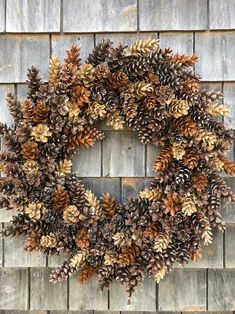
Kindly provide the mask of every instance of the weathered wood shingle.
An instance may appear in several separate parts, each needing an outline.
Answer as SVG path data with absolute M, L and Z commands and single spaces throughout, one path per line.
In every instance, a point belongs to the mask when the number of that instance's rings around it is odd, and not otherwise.
M 227 226 L 225 234 L 225 267 L 228 268 L 235 268 L 235 226 Z
M 210 29 L 235 29 L 235 1 L 233 0 L 222 0 L 224 1 L 218 0 L 210 0 L 209 10 L 210 14 Z
M 0 3 L 0 33 L 3 32 L 4 32 L 5 26 L 5 1 L 7 0 L 1 0 Z
M 66 281 L 55 284 L 49 282 L 48 278 L 51 271 L 49 268 L 31 268 L 30 273 L 30 310 L 62 310 L 67 309 L 67 283 Z
M 144 0 L 140 0 L 139 3 L 140 13 L 139 11 L 140 23 L 140 31 L 161 30 L 165 31 L 170 30 L 205 30 L 207 27 L 207 9 L 206 0 Z
M 0 308 L 7 310 L 28 310 L 28 269 L 10 268 L 0 268 Z
M 234 310 L 235 306 L 235 269 L 227 269 L 221 270 L 213 269 L 209 269 L 208 278 L 208 311 L 230 311 Z
M 64 32 L 106 32 L 121 31 L 119 32 L 136 31 L 137 29 L 137 0 L 96 0 L 94 5 L 94 0 L 64 0 L 63 13 L 63 28 Z
M 235 32 L 215 32 L 211 33 L 207 32 L 208 33 L 196 33 L 195 38 L 195 50 L 196 54 L 200 57 L 200 61 L 196 65 L 196 70 L 201 74 L 203 81 L 226 81 L 235 80 L 235 51 L 234 47 L 235 37 Z
M 60 32 L 60 0 L 33 0 L 35 1 L 27 0 L 7 0 L 6 13 L 6 32 L 22 33 L 27 32 L 27 33 L 40 32 Z
M 0 83 L 15 82 L 24 82 L 26 78 L 26 73 L 27 69 L 33 65 L 40 68 L 41 72 L 40 73 L 43 77 L 47 77 L 47 70 L 49 59 L 49 35 L 0 35 Z
M 171 273 L 166 275 L 164 279 L 160 282 L 159 286 L 158 303 L 159 307 L 158 310 L 163 311 L 186 311 L 190 312 L 195 311 L 206 311 L 206 270 L 198 269 L 190 270 L 192 269 L 174 269 Z
M 176 32 L 178 33 L 170 32 L 161 32 L 159 38 L 161 47 L 165 47 L 166 48 L 170 47 L 173 51 L 175 53 L 193 54 L 193 33 L 189 32 Z

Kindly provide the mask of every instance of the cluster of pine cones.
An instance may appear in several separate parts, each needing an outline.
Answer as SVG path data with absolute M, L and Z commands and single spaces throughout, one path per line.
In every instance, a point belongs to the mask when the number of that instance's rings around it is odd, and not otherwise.
M 228 112 L 222 104 L 223 94 L 200 89 L 200 77 L 192 71 L 192 67 L 198 59 L 195 55 L 174 55 L 170 49 L 161 49 L 157 39 L 139 41 L 130 46 L 119 45 L 115 48 L 110 41 L 104 41 L 97 45 L 84 64 L 80 63 L 80 48 L 75 44 L 68 50 L 63 65 L 56 55 L 52 55 L 49 66 L 49 82 L 42 81 L 36 68 L 32 67 L 27 74 L 28 97 L 20 102 L 11 92 L 7 96 L 7 103 L 15 124 L 11 126 L 0 124 L 0 132 L 6 150 L 0 151 L 0 167 L 5 176 L 0 178 L 1 206 L 9 210 L 13 209 L 20 212 L 2 232 L 3 236 L 26 235 L 24 249 L 31 252 L 39 250 L 48 255 L 65 253 L 67 260 L 49 276 L 52 282 L 60 281 L 78 272 L 78 281 L 83 283 L 96 274 L 101 287 L 108 287 L 113 280 L 119 280 L 130 296 L 139 282 L 143 280 L 146 273 L 159 282 L 176 262 L 184 264 L 201 258 L 201 241 L 208 245 L 212 240 L 212 228 L 225 229 L 220 213 L 221 204 L 224 200 L 235 201 L 235 196 L 218 173 L 223 171 L 229 175 L 235 175 L 235 164 L 224 156 L 234 138 L 234 130 L 227 130 L 219 118 Z M 108 194 L 104 194 L 99 198 L 83 186 L 77 173 L 71 173 L 72 157 L 80 148 L 93 146 L 95 142 L 103 139 L 104 135 L 95 123 L 102 119 L 116 130 L 122 129 L 125 124 L 137 133 L 141 142 L 161 146 L 161 151 L 153 165 L 156 175 L 148 187 L 135 198 L 130 198 L 124 203 L 118 203 L 116 199 Z

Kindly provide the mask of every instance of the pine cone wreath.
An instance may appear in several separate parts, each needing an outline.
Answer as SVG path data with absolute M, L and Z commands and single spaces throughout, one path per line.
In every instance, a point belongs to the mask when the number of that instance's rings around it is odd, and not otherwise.
M 46 83 L 40 78 L 39 69 L 32 67 L 27 74 L 27 97 L 20 101 L 11 92 L 7 96 L 7 104 L 14 121 L 13 127 L 0 122 L 0 134 L 5 147 L 0 154 L 0 170 L 6 174 L 0 178 L 1 205 L 9 210 L 17 210 L 18 214 L 2 232 L 3 237 L 25 235 L 24 249 L 29 252 L 40 251 L 48 255 L 66 253 L 66 261 L 51 273 L 49 280 L 56 283 L 78 273 L 78 283 L 86 283 L 95 273 L 101 288 L 107 287 L 116 279 L 123 285 L 130 296 L 135 291 L 137 286 L 144 278 L 145 271 L 158 283 L 174 266 L 175 261 L 182 264 L 197 260 L 201 257 L 201 246 L 212 243 L 214 229 L 225 230 L 220 212 L 222 201 L 235 201 L 235 196 L 220 174 L 224 172 L 230 176 L 235 175 L 235 164 L 226 157 L 235 137 L 234 130 L 226 129 L 220 118 L 229 112 L 223 104 L 222 93 L 201 89 L 199 75 L 190 69 L 198 60 L 197 56 L 175 54 L 169 49 L 161 49 L 157 39 L 145 39 L 127 46 L 121 44 L 116 47 L 109 41 L 100 42 L 89 55 L 85 63 L 81 64 L 80 47 L 73 45 L 69 48 L 63 63 L 56 55 L 52 55 L 49 65 L 49 79 Z M 72 173 L 72 158 L 79 149 L 89 148 L 104 138 L 104 132 L 93 125 L 101 120 L 116 131 L 126 126 L 137 132 L 141 142 L 161 146 L 160 152 L 153 164 L 155 176 L 149 185 L 134 198 L 128 198 L 123 204 L 107 193 L 99 197 L 84 187 L 77 173 Z

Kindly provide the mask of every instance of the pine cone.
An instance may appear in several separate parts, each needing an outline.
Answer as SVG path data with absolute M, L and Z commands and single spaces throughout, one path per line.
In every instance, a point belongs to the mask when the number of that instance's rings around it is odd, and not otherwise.
M 75 223 L 79 221 L 80 217 L 80 213 L 78 209 L 75 205 L 70 205 L 66 207 L 65 208 L 63 212 L 63 218 L 66 222 L 71 223 Z
M 156 50 L 159 46 L 159 40 L 157 39 L 149 39 L 145 40 L 140 40 L 136 42 L 125 50 L 127 55 L 132 55 L 136 56 L 147 55 L 151 53 L 149 52 Z
M 182 209 L 181 209 L 183 213 L 187 216 L 190 216 L 197 211 L 197 208 L 195 204 L 195 199 L 192 195 L 188 194 L 186 194 L 188 195 L 183 198 Z
M 23 99 L 21 102 L 21 108 L 23 116 L 24 119 L 28 122 L 29 122 L 33 121 L 34 117 L 34 105 L 31 99 Z
M 68 50 L 67 49 L 66 54 L 65 63 L 74 65 L 74 66 L 78 67 L 80 63 L 81 59 L 80 58 L 80 47 L 78 45 L 74 44 L 72 44 Z
M 96 268 L 88 265 L 87 265 L 82 268 L 78 277 L 78 281 L 80 284 L 84 284 L 85 283 L 95 274 L 96 270 Z
M 87 256 L 87 252 L 85 251 L 80 251 L 70 259 L 70 266 L 74 267 L 74 268 L 78 269 L 83 265 L 85 261 Z
M 48 121 L 49 113 L 49 109 L 45 102 L 41 101 L 37 103 L 37 104 L 34 108 L 34 112 L 33 121 L 39 123 L 46 123 Z
M 198 152 L 196 148 L 192 147 L 193 148 L 188 149 L 184 155 L 183 158 L 183 163 L 190 169 L 192 169 L 196 168 L 200 159 L 199 153 Z
M 125 122 L 123 118 L 117 110 L 113 109 L 107 114 L 107 120 L 106 124 L 109 126 L 113 126 L 111 127 L 115 130 L 118 130 L 123 129 L 123 124 L 124 126 Z
M 35 235 L 30 237 L 29 237 L 25 239 L 24 246 L 24 250 L 28 252 L 33 252 L 38 250 L 39 248 L 39 243 L 40 245 L 39 238 Z
M 102 202 L 102 207 L 105 213 L 108 217 L 111 217 L 115 215 L 116 214 L 117 206 L 117 202 L 115 198 L 116 197 L 111 197 L 109 193 L 103 193 L 101 199 L 103 203 Z
M 88 232 L 84 229 L 81 229 L 77 235 L 76 238 L 76 246 L 81 249 L 85 249 L 89 247 L 90 244 Z
M 182 100 L 174 99 L 168 106 L 168 110 L 169 114 L 176 118 L 178 118 L 187 115 L 190 107 L 189 106 L 188 102 L 184 100 Z
M 167 249 L 171 240 L 168 234 L 160 233 L 159 233 L 155 239 L 154 245 L 154 249 L 156 252 L 160 252 L 160 253 Z
M 126 85 L 128 83 L 129 79 L 127 74 L 121 71 L 117 71 L 110 74 L 109 79 L 109 84 L 111 88 L 117 89 L 121 87 Z
M 187 137 L 192 136 L 195 134 L 197 128 L 197 124 L 193 121 L 191 119 L 189 116 L 184 116 L 175 120 L 175 125 L 178 130 L 185 136 Z
M 89 91 L 86 87 L 78 85 L 73 89 L 72 94 L 72 100 L 71 100 L 73 104 L 77 104 L 78 107 L 81 107 L 85 105 L 83 104 L 89 103 L 90 92 Z
M 47 139 L 53 134 L 49 131 L 49 127 L 47 125 L 43 124 L 39 124 L 33 128 L 31 134 L 33 137 L 34 135 L 35 140 L 39 142 L 45 143 L 49 140 Z
M 6 99 L 9 111 L 14 119 L 15 122 L 17 122 L 22 119 L 23 116 L 22 113 L 21 109 L 21 105 L 19 101 L 17 101 L 16 96 L 10 92 L 8 92 L 7 95 Z
M 98 80 L 102 82 L 103 82 L 109 77 L 110 73 L 110 71 L 108 67 L 103 64 L 100 64 L 96 66 L 95 70 L 95 74 Z
M 172 154 L 172 150 L 170 146 L 166 146 L 164 147 L 163 147 L 159 154 L 158 158 L 155 161 L 153 167 L 154 172 L 163 171 L 172 160 L 173 155 Z
M 60 211 L 63 211 L 69 203 L 69 197 L 68 193 L 64 188 L 60 187 L 59 187 L 54 191 L 53 200 L 53 209 Z
M 51 59 L 50 57 L 49 68 L 49 79 L 48 79 L 50 84 L 54 87 L 55 87 L 59 84 L 60 76 L 60 72 L 61 66 L 59 58 L 56 54 L 52 54 Z
M 70 148 L 76 149 L 78 147 L 83 147 L 87 148 L 93 146 L 94 146 L 95 143 L 93 138 L 89 135 L 84 135 L 86 136 L 80 135 L 74 135 L 69 138 L 69 142 L 68 143 Z
M 150 93 L 153 92 L 153 88 L 151 84 L 149 83 L 144 82 L 146 81 L 140 81 L 142 82 L 135 83 L 133 86 L 133 94 L 137 99 L 141 99 L 141 98 L 146 96 Z
M 181 206 L 182 202 L 181 197 L 175 193 L 173 194 L 169 194 L 164 198 L 163 199 L 163 203 L 162 207 L 163 207 L 166 214 L 170 213 L 171 216 L 174 216 L 176 212 L 180 211 L 181 210 Z
M 87 62 L 91 64 L 95 67 L 101 63 L 104 63 L 109 54 L 109 50 L 111 46 L 111 44 L 110 40 L 103 40 L 102 42 L 97 45 L 96 46 L 93 50 L 92 53 L 90 53 L 87 59 Z
M 37 160 L 39 152 L 37 143 L 33 141 L 28 141 L 21 145 L 22 149 L 21 152 L 24 159 L 27 160 Z
M 31 134 L 32 129 L 32 125 L 28 123 L 24 122 L 19 122 L 17 126 L 16 131 L 17 138 L 19 142 L 26 142 L 30 136 Z
M 36 68 L 32 66 L 31 69 L 28 70 L 26 84 L 27 82 L 28 88 L 28 95 L 32 101 L 37 99 L 37 93 L 39 90 L 42 83 L 41 79 L 39 75 L 39 70 Z
M 176 53 L 178 54 L 172 56 L 171 59 L 174 63 L 180 63 L 185 66 L 192 66 L 198 61 L 199 57 L 195 55 L 193 55 L 189 56 L 184 54 L 180 54 Z
M 69 261 L 65 261 L 62 265 L 57 268 L 58 269 L 53 270 L 49 277 L 49 281 L 54 283 L 59 282 L 60 282 L 66 279 L 70 276 L 71 276 L 76 272 L 76 268 L 71 266 Z
M 45 209 L 42 203 L 30 203 L 25 209 L 24 211 L 30 218 L 38 220 L 39 219 L 40 219 L 42 214 L 45 210 Z
M 95 79 L 95 72 L 94 67 L 90 64 L 84 64 L 80 66 L 77 76 L 78 81 L 80 85 L 84 85 L 85 87 L 89 87 L 90 83 Z
M 202 174 L 198 173 L 199 174 L 196 174 L 191 177 L 192 183 L 193 188 L 195 189 L 199 192 L 203 192 L 206 188 L 208 185 L 208 180 L 206 176 Z
M 51 248 L 55 248 L 57 244 L 57 239 L 55 235 L 56 234 L 51 233 L 47 235 L 43 235 L 40 240 L 40 244 L 42 247 Z

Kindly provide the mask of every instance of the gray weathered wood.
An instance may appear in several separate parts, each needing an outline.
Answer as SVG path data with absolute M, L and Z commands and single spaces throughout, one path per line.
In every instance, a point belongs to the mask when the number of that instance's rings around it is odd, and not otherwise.
M 167 32 L 162 32 L 164 33 L 160 33 L 159 37 L 160 41 L 160 46 L 165 48 L 170 47 L 173 51 L 173 53 L 177 53 L 192 54 L 193 52 L 193 33 L 189 32 L 181 32 L 177 33 Z
M 235 227 L 233 226 L 228 226 L 226 227 L 225 238 L 225 267 L 228 268 L 235 268 Z
M 198 269 L 174 269 L 171 273 L 166 275 L 164 279 L 160 282 L 159 287 L 158 310 L 161 311 L 206 311 L 206 270 Z
M 192 262 L 186 265 L 186 268 L 222 268 L 223 266 L 223 234 L 218 232 L 219 231 L 214 230 L 213 233 L 213 243 L 212 243 L 207 246 L 202 245 L 202 258 L 197 262 Z
M 7 267 L 34 267 L 45 266 L 46 264 L 46 257 L 41 253 L 36 252 L 32 253 L 27 252 L 23 250 L 24 242 L 24 237 L 14 237 L 12 238 L 8 237 L 4 239 L 4 266 Z
M 222 209 L 221 213 L 224 221 L 227 223 L 235 223 L 235 204 L 233 203 L 224 203 Z M 235 182 L 234 178 L 230 177 L 231 178 L 225 178 L 225 180 L 227 184 L 231 189 L 233 192 L 234 194 L 235 192 Z
M 88 55 L 92 50 L 94 46 L 94 35 L 90 34 L 86 34 L 66 35 L 65 34 L 61 35 L 53 34 L 52 37 L 51 41 L 52 47 L 52 52 L 57 54 L 61 60 L 62 61 L 64 60 L 66 51 L 72 44 L 77 44 L 81 46 L 81 52 L 80 50 L 82 62 L 83 61 L 84 61 Z
M 200 61 L 196 65 L 196 69 L 201 75 L 203 80 L 208 81 L 218 81 L 225 80 L 223 81 L 235 80 L 235 48 L 234 50 L 235 33 L 231 32 L 215 32 L 211 33 L 196 33 L 195 38 L 195 50 L 196 54 L 200 56 Z
M 49 256 L 47 257 L 48 263 L 48 267 L 53 267 L 55 268 L 63 264 L 63 263 L 66 259 L 66 256 L 62 255 L 51 255 L 53 256 Z
M 152 145 L 153 144 L 148 144 L 146 148 L 146 175 L 148 176 L 152 176 L 152 177 L 156 175 L 156 174 L 153 170 L 153 166 L 154 162 L 156 159 L 160 151 L 160 147 Z
M 64 0 L 63 13 L 63 28 L 64 32 L 98 32 L 121 31 L 127 32 L 128 31 L 137 31 L 137 0 L 96 0 L 95 5 L 93 0 Z
M 67 283 L 66 281 L 55 284 L 49 282 L 48 278 L 51 271 L 51 269 L 45 268 L 32 268 L 30 272 L 30 310 L 63 310 L 67 308 Z
M 92 191 L 95 195 L 100 196 L 103 194 L 101 193 L 110 193 L 110 195 L 114 196 L 118 199 L 120 199 L 120 179 L 118 178 L 83 178 L 82 181 L 84 184 L 86 189 L 88 189 Z
M 210 3 L 209 9 L 210 15 L 209 19 L 210 21 L 210 26 L 209 24 L 210 29 L 235 29 L 235 1 L 233 0 L 222 0 L 224 1 L 218 0 L 212 0 L 208 3 Z
M 72 168 L 74 172 L 78 172 L 79 176 L 82 177 L 100 177 L 101 175 L 101 143 L 99 140 L 93 147 L 89 148 L 83 148 L 74 156 L 73 161 L 73 166 Z
M 98 286 L 97 280 L 96 278 L 92 278 L 88 283 L 84 284 L 79 284 L 76 279 L 76 276 L 72 276 L 69 281 L 69 309 L 72 310 L 94 310 L 92 309 L 101 310 L 107 310 L 108 308 L 108 293 L 106 289 L 102 292 L 101 292 L 99 287 Z
M 144 39 L 151 38 L 151 39 L 158 38 L 158 36 L 157 32 L 153 33 L 154 32 L 148 32 L 144 33 L 127 33 L 129 34 L 116 33 L 108 34 L 110 33 L 98 34 L 95 35 L 96 39 L 96 43 L 98 43 L 102 41 L 104 39 L 110 39 L 113 43 L 114 45 L 118 45 L 119 43 L 123 43 L 124 45 L 128 45 L 132 44 L 138 40 Z
M 149 178 L 123 178 L 121 179 L 122 187 L 122 200 L 124 201 L 130 196 L 137 196 L 139 192 L 143 190 L 144 188 L 148 186 L 151 179 Z
M 3 253 L 4 255 L 3 250 L 3 241 L 4 241 L 2 237 L 0 237 L 0 267 L 4 266 L 3 265 Z M 2 229 L 2 224 L 0 222 L 0 233 Z
M 0 314 L 48 314 L 47 311 L 22 311 L 14 310 L 10 311 L 6 310 L 7 311 L 3 310 L 1 311 L 0 309 Z
M 12 122 L 12 118 L 7 107 L 6 98 L 7 93 L 10 92 L 14 92 L 14 85 L 12 84 L 1 84 L 0 87 L 0 106 L 1 112 L 0 117 L 0 121 L 4 123 L 11 124 Z
M 131 311 L 156 311 L 156 285 L 153 278 L 146 277 L 143 283 L 138 286 L 137 291 L 133 294 L 131 299 L 129 300 L 128 296 L 125 290 L 125 287 L 121 286 L 119 282 L 114 282 L 110 287 L 110 310 Z
M 6 32 L 22 33 L 27 32 L 27 33 L 38 32 L 60 32 L 60 0 L 33 0 L 35 1 L 27 0 L 7 0 L 6 15 Z
M 93 314 L 93 311 L 50 311 L 50 314 Z M 97 313 L 102 314 L 106 311 L 100 311 Z
M 121 177 L 125 176 L 134 177 L 144 176 L 145 172 L 144 165 L 145 161 L 144 146 L 140 143 L 138 138 L 136 134 L 130 131 L 106 131 L 106 136 L 103 142 L 103 152 L 104 150 L 103 159 L 103 176 L 115 177 Z
M 208 310 L 211 311 L 230 311 L 234 310 L 235 306 L 235 269 L 229 269 L 221 270 L 209 269 L 208 276 Z
M 17 99 L 20 100 L 21 100 L 27 97 L 27 85 L 25 84 L 18 84 L 16 85 L 17 95 Z
M 139 3 L 140 13 L 139 11 L 140 27 L 140 31 L 157 30 L 202 30 L 206 29 L 207 25 L 207 9 L 206 0 L 196 0 L 198 1 L 190 0 L 140 0 Z
M 5 26 L 5 1 L 7 0 L 1 0 L 0 3 L 0 32 L 4 32 Z
M 41 68 L 40 75 L 46 78 L 49 59 L 49 35 L 0 35 L 0 82 L 4 83 L 13 82 L 24 82 L 26 78 L 26 74 L 27 69 L 33 65 Z M 7 50 L 10 53 L 6 53 Z
M 12 309 L 17 310 L 28 310 L 28 269 L 7 268 L 9 269 L 4 268 L 0 268 L 0 307 L 1 309 L 12 310 Z

